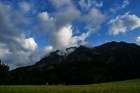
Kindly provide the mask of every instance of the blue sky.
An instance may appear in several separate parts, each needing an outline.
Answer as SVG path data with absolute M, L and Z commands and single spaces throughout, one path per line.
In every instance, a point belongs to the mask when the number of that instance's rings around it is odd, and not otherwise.
M 140 5 L 140 0 L 0 0 L 0 27 L 2 28 L 0 31 L 0 59 L 4 60 L 8 64 L 13 68 L 25 65 L 33 64 L 45 55 L 57 49 L 64 49 L 68 47 L 83 45 L 91 46 L 95 46 L 111 41 L 123 41 L 140 44 L 140 14 L 139 10 L 140 8 L 139 3 Z M 24 59 L 26 62 L 21 61 Z

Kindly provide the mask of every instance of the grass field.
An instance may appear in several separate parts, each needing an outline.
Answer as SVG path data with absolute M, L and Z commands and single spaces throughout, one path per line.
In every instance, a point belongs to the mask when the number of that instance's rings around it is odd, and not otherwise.
M 0 93 L 140 93 L 140 79 L 137 79 L 133 80 L 129 80 L 116 82 L 104 83 L 99 84 L 83 85 L 71 85 L 67 86 L 63 85 L 56 85 L 50 86 L 52 85 L 48 85 L 44 86 L 46 85 L 38 86 L 26 85 L 22 86 L 24 85 L 17 86 L 13 85 L 14 86 L 0 86 Z

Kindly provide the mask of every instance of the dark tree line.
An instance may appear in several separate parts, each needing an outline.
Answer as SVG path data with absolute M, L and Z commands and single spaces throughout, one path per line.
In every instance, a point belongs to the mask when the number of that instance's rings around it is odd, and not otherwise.
M 0 59 L 0 84 L 4 84 L 8 83 L 8 78 L 9 76 L 8 77 L 9 73 L 9 67 L 7 65 L 3 64 L 2 63 Z

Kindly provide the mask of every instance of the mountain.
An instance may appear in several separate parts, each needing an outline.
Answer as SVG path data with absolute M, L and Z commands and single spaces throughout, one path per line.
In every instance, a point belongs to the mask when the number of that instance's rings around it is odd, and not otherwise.
M 122 80 L 130 79 L 135 78 L 140 78 L 140 46 L 137 45 L 132 43 L 120 42 L 112 42 L 106 43 L 100 46 L 95 47 L 91 48 L 83 46 L 78 47 L 74 47 L 66 49 L 66 53 L 58 50 L 45 57 L 35 64 L 31 66 L 23 67 L 10 71 L 10 76 L 9 81 L 10 79 L 10 84 L 86 84 L 104 82 Z

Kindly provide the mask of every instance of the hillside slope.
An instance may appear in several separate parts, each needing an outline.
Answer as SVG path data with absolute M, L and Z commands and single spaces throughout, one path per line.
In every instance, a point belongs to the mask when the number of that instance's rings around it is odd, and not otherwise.
M 14 70 L 10 72 L 11 77 L 10 82 L 14 84 L 47 84 L 45 83 L 54 84 L 86 84 L 102 82 L 112 81 L 130 79 L 135 78 L 139 78 L 140 76 L 140 46 L 133 44 L 122 42 L 110 42 L 100 46 L 92 48 L 90 48 L 83 46 L 76 48 L 73 47 L 74 51 L 69 53 L 70 54 L 61 53 L 61 51 L 56 51 L 50 54 L 49 56 L 45 57 L 34 65 L 33 66 L 23 67 Z

